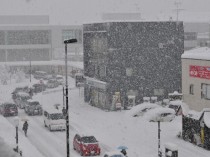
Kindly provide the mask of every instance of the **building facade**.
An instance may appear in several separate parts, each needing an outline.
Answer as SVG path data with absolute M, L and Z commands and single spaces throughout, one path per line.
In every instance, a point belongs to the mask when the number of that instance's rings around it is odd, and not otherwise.
M 184 31 L 182 22 L 177 23 L 167 21 L 169 22 L 112 22 L 88 24 L 83 25 L 83 31 L 84 73 L 86 77 L 85 92 L 85 101 L 95 106 L 106 109 L 114 109 L 120 104 L 126 108 L 142 101 L 144 96 L 157 96 L 159 100 L 168 96 L 168 93 L 181 90 L 181 55 L 184 51 Z
M 68 48 L 68 52 L 74 54 L 81 54 L 83 50 L 82 43 L 82 26 L 61 26 L 49 25 L 49 16 L 0 16 L 0 62 L 4 62 L 27 61 L 49 61 L 55 59 L 64 59 L 64 47 L 63 40 L 71 38 L 77 38 L 78 42 L 70 47 Z
M 196 48 L 185 52 L 182 56 L 182 85 L 183 101 L 187 104 L 189 105 L 190 109 L 198 111 L 202 111 L 205 108 L 210 108 L 210 49 L 207 47 L 203 47 L 201 48 Z

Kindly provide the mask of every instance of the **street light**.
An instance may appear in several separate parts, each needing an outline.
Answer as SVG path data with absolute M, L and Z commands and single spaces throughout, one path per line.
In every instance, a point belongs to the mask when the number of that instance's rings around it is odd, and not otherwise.
M 15 136 L 16 140 L 16 148 L 14 150 L 17 152 L 19 152 L 18 143 L 18 130 L 19 122 L 19 118 L 17 117 L 15 117 L 14 121 L 16 129 L 16 138 Z
M 67 39 L 69 40 L 64 40 L 65 48 L 65 67 L 66 83 L 66 87 L 65 92 L 66 90 L 65 94 L 66 98 L 66 108 L 65 112 L 66 120 L 66 141 L 67 153 L 67 157 L 71 156 L 70 155 L 69 146 L 69 118 L 68 103 L 68 78 L 67 63 L 67 44 L 72 43 L 76 43 L 77 41 L 77 39 Z

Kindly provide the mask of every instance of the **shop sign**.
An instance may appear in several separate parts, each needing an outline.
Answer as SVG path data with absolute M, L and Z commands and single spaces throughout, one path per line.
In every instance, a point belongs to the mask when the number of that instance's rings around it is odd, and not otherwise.
M 190 77 L 195 77 L 199 78 L 210 79 L 210 66 L 200 66 L 190 65 L 189 69 L 189 73 Z

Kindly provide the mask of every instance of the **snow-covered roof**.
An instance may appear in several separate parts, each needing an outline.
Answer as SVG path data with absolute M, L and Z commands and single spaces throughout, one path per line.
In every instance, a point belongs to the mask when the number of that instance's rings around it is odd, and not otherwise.
M 210 48 L 206 47 L 198 47 L 200 48 L 195 48 L 191 50 L 185 51 L 183 55 L 182 53 L 182 59 L 193 59 L 206 60 L 210 60 Z
M 206 112 L 204 114 L 204 122 L 209 129 L 210 127 L 210 111 Z
M 181 96 L 183 94 L 178 92 L 179 91 L 175 91 L 172 93 L 167 94 L 170 96 L 179 95 Z

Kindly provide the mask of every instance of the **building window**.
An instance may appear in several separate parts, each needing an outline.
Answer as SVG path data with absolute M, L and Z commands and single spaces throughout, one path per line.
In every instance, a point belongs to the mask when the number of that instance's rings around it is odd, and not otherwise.
M 194 95 L 194 86 L 195 85 L 191 84 L 189 90 L 189 94 Z
M 210 84 L 201 84 L 201 98 L 204 99 L 210 100 Z
M 99 73 L 100 77 L 105 77 L 106 75 L 106 66 L 100 66 L 99 69 Z
M 132 76 L 133 70 L 132 68 L 126 68 L 126 76 Z

